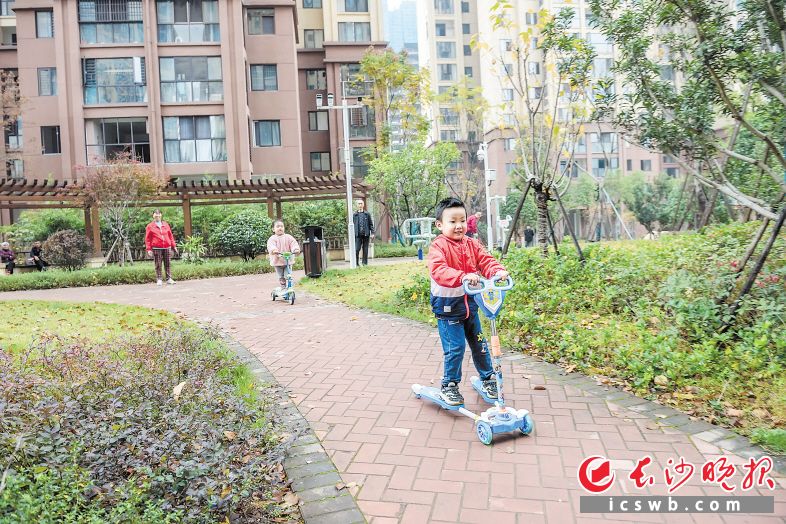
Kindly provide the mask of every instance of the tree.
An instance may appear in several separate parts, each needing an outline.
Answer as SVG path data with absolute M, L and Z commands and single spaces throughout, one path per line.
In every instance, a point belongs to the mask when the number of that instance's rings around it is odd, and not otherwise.
M 360 61 L 360 75 L 356 82 L 367 81 L 371 83 L 372 91 L 370 98 L 364 99 L 364 103 L 373 107 L 377 119 L 376 134 L 376 150 L 373 156 L 377 156 L 390 148 L 391 134 L 390 123 L 392 115 L 396 114 L 400 117 L 402 134 L 405 142 L 422 135 L 428 128 L 428 122 L 419 110 L 420 105 L 427 100 L 429 92 L 428 77 L 425 70 L 419 71 L 406 61 L 406 52 L 397 53 L 389 48 L 379 52 L 371 46 Z
M 617 46 L 618 60 L 614 68 L 627 88 L 621 93 L 606 92 L 599 106 L 636 141 L 645 147 L 662 151 L 673 156 L 687 172 L 703 185 L 770 219 L 776 219 L 773 194 L 786 190 L 783 123 L 786 118 L 786 64 L 783 47 L 786 43 L 786 27 L 783 10 L 769 0 L 746 0 L 736 4 L 736 9 L 718 0 L 666 0 L 662 1 L 590 0 L 592 11 L 599 27 Z M 748 187 L 748 193 L 741 190 L 741 179 L 735 184 L 729 176 L 730 170 L 740 170 L 740 163 L 756 169 L 780 189 L 776 192 Z
M 66 229 L 55 232 L 45 241 L 42 247 L 49 262 L 68 271 L 73 271 L 83 268 L 91 254 L 92 250 L 91 244 L 87 237 L 79 231 Z
M 272 231 L 272 220 L 261 211 L 252 208 L 237 212 L 223 220 L 211 237 L 211 242 L 223 253 L 227 255 L 241 255 L 244 261 L 250 261 L 266 250 L 267 241 Z
M 306 226 L 322 226 L 324 237 L 346 237 L 347 231 L 347 208 L 345 200 L 324 200 L 322 201 L 285 203 L 283 211 L 284 220 L 288 231 L 293 235 L 297 232 L 302 232 L 302 228 Z
M 106 257 L 107 261 L 115 250 L 117 250 L 118 263 L 122 266 L 126 261 L 133 262 L 129 247 L 129 227 L 139 216 L 145 203 L 168 183 L 168 178 L 166 174 L 158 172 L 152 167 L 133 159 L 130 154 L 121 154 L 99 166 L 81 167 L 84 190 L 87 196 L 88 204 L 98 206 L 101 216 L 109 226 L 114 237 L 113 243 Z
M 570 27 L 575 12 L 567 7 L 554 16 L 546 10 L 540 10 L 537 38 L 532 27 L 520 27 L 510 12 L 513 8 L 509 1 L 499 0 L 492 7 L 491 23 L 493 30 L 504 32 L 516 38 L 511 44 L 510 51 L 500 49 L 496 41 L 491 44 L 476 39 L 474 45 L 494 57 L 502 85 L 513 90 L 515 94 L 513 101 L 503 102 L 501 110 L 513 117 L 513 122 L 500 122 L 501 127 L 512 127 L 515 135 L 518 168 L 514 174 L 523 178 L 532 190 L 537 210 L 537 231 L 539 245 L 544 256 L 548 253 L 549 216 L 548 203 L 564 194 L 570 181 L 569 170 L 583 125 L 589 118 L 588 96 L 591 91 L 590 74 L 594 52 L 591 46 L 573 33 Z M 532 65 L 533 61 L 542 64 L 535 69 Z
M 1 130 L 4 135 L 6 131 L 17 129 L 17 135 L 21 134 L 17 128 L 20 124 L 19 119 L 22 111 L 23 99 L 20 90 L 16 71 L 6 70 L 0 70 L 0 106 Z M 6 143 L 5 152 L 3 159 L 3 169 L 10 160 L 21 158 L 21 154 L 9 153 L 8 149 L 15 150 L 13 149 L 21 150 L 22 144 Z
M 485 117 L 488 111 L 488 103 L 483 96 L 481 87 L 472 85 L 466 76 L 443 93 L 435 95 L 434 99 L 440 108 L 444 108 L 450 110 L 458 121 L 465 124 L 458 127 L 466 133 L 457 137 L 456 143 L 460 144 L 463 158 L 463 169 L 458 171 L 452 176 L 448 176 L 446 180 L 451 193 L 464 202 L 469 209 L 478 209 L 485 206 L 483 164 L 477 153 L 484 131 L 483 126 Z
M 438 202 L 446 196 L 445 176 L 450 164 L 458 159 L 461 154 L 454 143 L 440 142 L 427 149 L 422 142 L 413 141 L 407 144 L 402 151 L 395 152 L 389 151 L 372 160 L 369 165 L 369 174 L 365 180 L 373 187 L 372 194 L 386 209 L 395 225 L 400 229 L 405 219 L 432 216 Z

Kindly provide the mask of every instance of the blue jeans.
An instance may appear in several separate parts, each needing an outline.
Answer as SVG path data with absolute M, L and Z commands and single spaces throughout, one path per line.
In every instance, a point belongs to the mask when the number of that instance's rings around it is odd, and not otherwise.
M 492 361 L 486 340 L 483 336 L 479 317 L 476 310 L 468 319 L 438 319 L 438 329 L 444 353 L 444 373 L 442 381 L 443 387 L 450 382 L 460 383 L 462 376 L 462 364 L 466 345 L 468 341 L 472 354 L 472 359 L 481 379 L 486 380 L 490 379 L 493 374 Z

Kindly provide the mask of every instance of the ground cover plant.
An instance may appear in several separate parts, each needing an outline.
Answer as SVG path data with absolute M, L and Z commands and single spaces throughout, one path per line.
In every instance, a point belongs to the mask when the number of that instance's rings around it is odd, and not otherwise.
M 141 284 L 155 282 L 155 272 L 153 262 L 145 261 L 122 267 L 114 265 L 101 268 L 93 268 L 74 271 L 65 271 L 54 268 L 42 273 L 34 272 L 15 274 L 11 277 L 0 279 L 0 292 L 36 289 L 44 289 L 126 284 Z M 173 260 L 171 267 L 173 279 L 177 281 L 265 273 L 273 271 L 267 259 L 260 259 L 247 262 L 222 260 L 209 260 L 197 265 Z M 296 268 L 302 267 L 302 258 L 296 261 Z
M 127 306 L 27 302 L 0 302 L 4 315 L 0 321 L 0 470 L 0 523 L 42 522 L 299 522 L 295 497 L 288 490 L 280 462 L 282 451 L 268 399 L 247 371 L 231 354 L 217 334 L 185 322 L 170 314 Z M 50 329 L 52 325 L 60 326 L 55 335 Z
M 685 413 L 736 429 L 777 453 L 786 453 L 786 381 L 786 243 L 781 236 L 749 296 L 745 296 L 735 322 L 725 331 L 723 327 L 730 317 L 726 299 L 736 287 L 735 272 L 757 223 L 734 224 L 687 234 L 664 236 L 660 240 L 593 244 L 586 247 L 584 265 L 567 246 L 560 257 L 542 258 L 536 249 L 514 249 L 504 261 L 517 283 L 507 300 L 500 327 L 505 346 L 542 357 L 548 361 L 594 376 L 603 384 L 613 384 L 647 398 L 682 409 Z M 429 280 L 425 263 L 372 268 L 345 275 L 329 273 L 323 282 L 307 282 L 308 289 L 351 303 L 420 320 L 429 319 Z

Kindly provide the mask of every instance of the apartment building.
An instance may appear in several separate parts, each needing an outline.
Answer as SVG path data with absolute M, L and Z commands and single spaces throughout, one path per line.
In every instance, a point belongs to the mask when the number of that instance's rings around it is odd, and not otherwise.
M 343 146 L 343 122 L 339 111 L 316 111 L 316 93 L 335 93 L 338 101 L 348 81 L 357 76 L 357 63 L 370 45 L 383 47 L 379 0 L 316 0 L 21 0 L 0 2 L 0 69 L 16 71 L 23 99 L 20 123 L 5 133 L 6 177 L 63 180 L 77 178 L 76 166 L 94 166 L 124 150 L 178 180 L 248 180 L 256 177 L 316 175 L 343 170 L 338 152 Z M 352 114 L 352 150 L 370 143 L 374 137 L 374 117 L 364 110 Z

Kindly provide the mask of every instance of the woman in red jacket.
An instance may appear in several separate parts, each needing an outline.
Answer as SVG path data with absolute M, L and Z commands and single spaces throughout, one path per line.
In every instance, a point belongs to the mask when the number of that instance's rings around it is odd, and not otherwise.
M 162 285 L 162 279 L 161 266 L 163 261 L 168 285 L 176 282 L 171 278 L 170 259 L 170 249 L 174 250 L 177 254 L 177 249 L 170 225 L 166 222 L 162 220 L 162 214 L 160 210 L 156 209 L 153 213 L 153 221 L 146 226 L 145 243 L 148 256 L 154 257 L 158 287 Z

